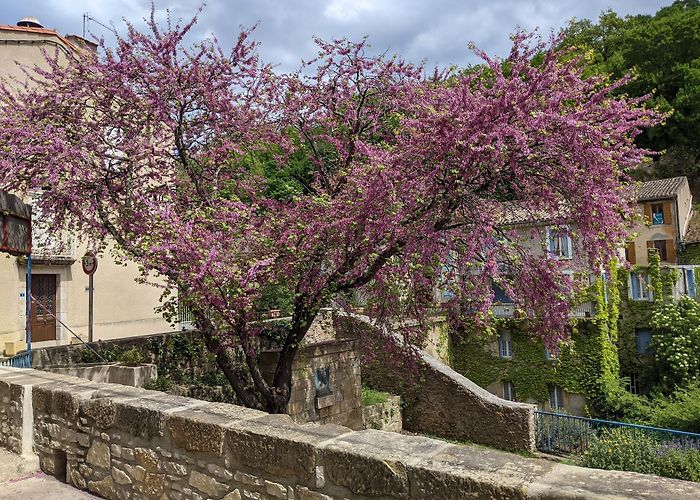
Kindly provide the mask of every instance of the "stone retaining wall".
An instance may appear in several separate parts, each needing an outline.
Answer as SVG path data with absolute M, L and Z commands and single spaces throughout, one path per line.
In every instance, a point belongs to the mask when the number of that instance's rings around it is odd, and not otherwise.
M 402 432 L 401 398 L 398 396 L 390 395 L 385 402 L 362 407 L 362 421 L 364 429 L 373 429 L 394 432 Z
M 342 335 L 357 337 L 367 351 L 369 345 L 374 359 L 362 365 L 362 380 L 364 384 L 374 389 L 401 396 L 404 403 L 403 418 L 403 428 L 410 431 L 461 441 L 468 441 L 511 451 L 535 451 L 534 416 L 535 405 L 504 400 L 490 393 L 473 382 L 423 351 L 416 352 L 415 359 L 409 360 L 377 341 L 377 335 L 372 333 L 368 318 L 356 315 L 339 318 L 336 327 Z M 397 337 L 397 343 L 402 343 L 402 339 Z
M 0 447 L 4 448 L 14 453 L 18 454 L 22 454 L 22 434 L 23 412 L 22 404 L 25 399 L 22 393 L 25 389 L 21 386 L 15 385 L 0 379 Z
M 95 383 L 64 375 L 28 370 L 0 368 L 0 379 L 9 387 L 10 401 L 24 408 L 31 395 L 30 411 L 22 416 L 33 425 L 33 447 L 45 472 L 56 475 L 76 487 L 110 499 L 276 499 L 311 500 L 356 499 L 577 498 L 629 497 L 694 499 L 700 497 L 700 485 L 646 475 L 579 468 L 489 449 L 457 445 L 429 438 L 370 430 L 356 432 L 340 426 L 297 425 L 287 415 L 273 415 L 222 403 L 211 403 L 130 387 Z M 488 429 L 489 421 L 480 424 Z
M 145 364 L 137 366 L 126 366 L 115 363 L 107 364 L 94 364 L 63 366 L 50 366 L 42 367 L 41 370 L 54 373 L 60 373 L 86 379 L 95 382 L 121 384 L 136 387 L 142 387 L 147 384 L 154 382 L 157 378 L 157 367 L 153 364 Z

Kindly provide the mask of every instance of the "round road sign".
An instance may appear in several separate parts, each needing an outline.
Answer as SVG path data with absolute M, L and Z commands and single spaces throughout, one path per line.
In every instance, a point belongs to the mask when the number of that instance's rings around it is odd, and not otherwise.
M 89 251 L 82 257 L 82 268 L 86 275 L 90 275 L 94 274 L 98 266 L 98 262 L 97 258 L 93 252 Z

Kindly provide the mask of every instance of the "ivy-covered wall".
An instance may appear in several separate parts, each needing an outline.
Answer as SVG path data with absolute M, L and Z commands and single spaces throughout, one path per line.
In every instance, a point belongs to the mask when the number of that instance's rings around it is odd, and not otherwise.
M 611 387 L 619 383 L 619 364 L 616 345 L 620 295 L 617 285 L 617 270 L 613 269 L 605 278 L 597 279 L 594 285 L 580 297 L 582 301 L 592 301 L 595 306 L 595 317 L 588 319 L 576 319 L 571 322 L 572 333 L 570 341 L 561 346 L 556 359 L 547 360 L 543 342 L 530 335 L 528 323 L 517 319 L 497 319 L 495 331 L 487 336 L 468 331 L 452 334 L 451 357 L 453 368 L 484 388 L 497 381 L 512 381 L 517 400 L 543 403 L 549 399 L 549 385 L 557 385 L 567 393 L 584 395 L 588 402 L 589 412 L 595 412 L 596 408 L 604 405 Z M 513 344 L 513 358 L 500 358 L 497 346 L 498 332 L 510 330 Z
M 632 300 L 629 296 L 629 273 L 623 269 L 619 270 L 618 288 L 621 298 L 619 320 L 619 349 L 620 371 L 623 376 L 636 375 L 638 389 L 640 393 L 647 393 L 659 383 L 660 377 L 659 369 L 652 352 L 646 353 L 638 353 L 636 333 L 638 329 L 645 329 L 652 330 L 651 318 L 656 306 L 661 302 L 672 300 L 674 286 L 678 278 L 678 270 L 671 268 L 662 268 L 657 250 L 649 249 L 649 267 L 634 266 L 630 271 L 635 272 L 648 272 L 650 277 L 650 287 L 653 292 L 653 300 Z
M 611 418 L 620 417 L 625 411 L 621 399 L 625 399 L 626 386 L 620 378 L 635 374 L 638 391 L 645 394 L 660 383 L 659 364 L 654 360 L 653 352 L 641 353 L 637 351 L 637 329 L 643 328 L 653 331 L 651 321 L 653 312 L 658 304 L 673 300 L 673 290 L 678 278 L 678 270 L 671 268 L 661 268 L 658 252 L 650 248 L 648 267 L 636 266 L 629 270 L 618 266 L 612 269 L 578 299 L 594 301 L 596 315 L 590 319 L 572 320 L 572 339 L 562 347 L 557 360 L 546 360 L 543 342 L 531 336 L 527 323 L 513 319 L 498 319 L 494 333 L 486 335 L 465 331 L 451 335 L 451 361 L 454 368 L 483 387 L 487 387 L 497 381 L 512 381 L 518 401 L 544 402 L 549 398 L 549 385 L 559 385 L 565 392 L 585 395 L 587 402 L 587 410 L 591 415 Z M 647 272 L 653 300 L 632 300 L 629 296 L 630 272 Z M 506 329 L 511 332 L 513 344 L 513 358 L 500 358 L 497 346 L 497 333 Z

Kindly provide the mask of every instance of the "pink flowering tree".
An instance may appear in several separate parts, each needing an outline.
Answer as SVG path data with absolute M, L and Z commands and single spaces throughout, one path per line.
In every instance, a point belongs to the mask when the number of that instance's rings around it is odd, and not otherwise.
M 70 65 L 32 71 L 29 85 L 5 84 L 0 95 L 0 188 L 23 192 L 42 188 L 41 211 L 53 229 L 73 230 L 95 248 L 141 264 L 144 278 L 164 288 L 164 309 L 172 311 L 178 299 L 189 306 L 209 348 L 242 404 L 276 413 L 285 411 L 290 394 L 292 362 L 311 324 L 322 306 L 344 307 L 352 294 L 365 297 L 372 317 L 419 341 L 422 322 L 435 307 L 435 290 L 450 290 L 449 310 L 454 320 L 475 316 L 486 321 L 493 296 L 491 282 L 498 282 L 535 324 L 535 331 L 551 345 L 565 335 L 573 283 L 562 278 L 558 260 L 533 254 L 503 224 L 513 207 L 547 216 L 551 224 L 575 233 L 587 265 L 594 271 L 610 262 L 624 236 L 628 208 L 623 186 L 626 169 L 641 162 L 645 153 L 633 144 L 634 135 L 659 119 L 639 101 L 611 95 L 620 84 L 582 76 L 581 62 L 557 51 L 555 39 L 545 43 L 519 33 L 506 59 L 484 57 L 484 65 L 466 74 L 446 74 L 425 78 L 422 70 L 395 58 L 367 56 L 365 42 L 318 41 L 319 54 L 296 74 L 278 75 L 259 61 L 247 30 L 240 33 L 232 51 L 225 54 L 213 40 L 185 49 L 183 40 L 195 22 L 161 28 L 151 19 L 148 34 L 130 27 L 113 49 L 103 45 L 99 55 L 81 54 Z M 259 315 L 272 289 L 288 293 L 291 323 L 271 336 Z M 274 344 L 280 354 L 272 376 L 263 377 L 259 353 Z

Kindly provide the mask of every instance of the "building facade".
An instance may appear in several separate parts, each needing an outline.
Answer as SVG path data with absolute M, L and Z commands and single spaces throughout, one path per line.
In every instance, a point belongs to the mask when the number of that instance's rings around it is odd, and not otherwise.
M 45 234 L 35 228 L 33 236 L 32 294 L 37 301 L 32 308 L 31 324 L 33 345 L 38 347 L 71 343 L 77 341 L 69 329 L 82 338 L 87 340 L 88 324 L 88 277 L 81 269 L 81 258 L 87 249 L 76 242 L 74 235 Z M 94 340 L 116 338 L 168 331 L 173 328 L 153 309 L 159 305 L 160 292 L 156 287 L 135 283 L 140 271 L 134 263 L 115 264 L 107 252 L 100 260 L 94 279 Z M 44 54 L 57 57 L 60 64 L 69 64 L 72 58 L 80 57 L 83 51 L 97 50 L 94 44 L 75 35 L 64 36 L 53 30 L 43 28 L 36 19 L 25 18 L 15 26 L 0 24 L 0 76 L 11 85 L 22 85 L 28 80 L 24 70 L 35 67 L 48 68 Z M 4 355 L 13 355 L 25 346 L 25 327 L 26 259 L 0 254 L 0 349 L 4 348 Z M 41 193 L 24 194 L 25 201 L 29 202 Z M 35 212 L 35 223 L 42 216 Z
M 651 318 L 655 305 L 661 300 L 676 300 L 683 296 L 696 297 L 696 276 L 699 262 L 690 262 L 683 252 L 700 240 L 694 236 L 692 198 L 686 177 L 647 181 L 638 187 L 636 208 L 639 222 L 630 229 L 630 241 L 623 253 L 627 263 L 607 275 L 590 275 L 588 298 L 575 306 L 571 313 L 571 339 L 556 355 L 547 350 L 541 340 L 534 338 L 525 323 L 513 318 L 514 304 L 495 286 L 493 311 L 496 327 L 492 335 L 475 335 L 472 331 L 450 336 L 450 362 L 455 369 L 501 398 L 538 404 L 542 409 L 581 415 L 588 413 L 587 404 L 598 388 L 597 380 L 605 370 L 614 370 L 624 380 L 629 391 L 635 394 L 644 394 L 659 381 L 658 369 L 650 344 L 652 336 Z M 508 222 L 520 227 L 524 234 L 536 232 L 545 236 L 534 240 L 531 251 L 540 255 L 547 251 L 553 258 L 564 259 L 577 268 L 576 244 L 567 236 L 552 231 L 545 220 L 530 220 L 524 215 Z M 652 282 L 655 267 L 662 277 L 666 293 L 655 292 Z

